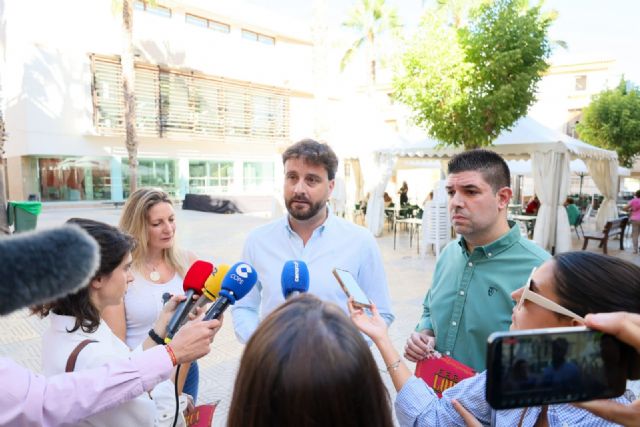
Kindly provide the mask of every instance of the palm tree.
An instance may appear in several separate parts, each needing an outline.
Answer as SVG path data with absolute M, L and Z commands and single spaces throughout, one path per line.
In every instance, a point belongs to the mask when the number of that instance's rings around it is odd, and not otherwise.
M 9 234 L 9 231 L 7 213 L 6 185 L 5 178 L 5 156 L 4 145 L 6 137 L 5 128 L 5 123 L 1 105 L 1 95 L 0 98 L 0 233 L 5 234 Z
M 388 31 L 395 32 L 401 27 L 398 17 L 396 9 L 385 4 L 385 0 L 360 0 L 358 4 L 351 10 L 349 18 L 343 24 L 344 27 L 357 31 L 358 35 L 356 39 L 345 53 L 341 61 L 340 66 L 341 71 L 345 69 L 346 65 L 352 60 L 354 54 L 365 46 L 366 49 L 367 61 L 370 67 L 369 71 L 372 85 L 376 83 L 376 64 L 378 52 L 377 45 L 379 37 Z
M 121 66 L 123 89 L 124 111 L 125 137 L 125 144 L 127 149 L 129 161 L 130 187 L 130 194 L 136 190 L 137 186 L 137 177 L 138 159 L 137 157 L 138 145 L 136 126 L 135 78 L 134 57 L 132 36 L 133 22 L 133 0 L 122 0 L 122 18 L 124 34 L 124 44 L 121 59 Z

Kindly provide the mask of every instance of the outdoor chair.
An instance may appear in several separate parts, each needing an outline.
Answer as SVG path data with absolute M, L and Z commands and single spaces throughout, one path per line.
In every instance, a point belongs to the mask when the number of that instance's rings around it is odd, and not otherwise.
M 574 229 L 579 240 L 580 238 L 580 236 L 578 232 L 578 228 L 579 226 L 581 231 L 584 237 L 584 231 L 582 227 L 582 223 L 584 218 L 584 214 L 582 213 L 580 213 L 578 217 L 576 219 L 575 224 L 571 225 Z

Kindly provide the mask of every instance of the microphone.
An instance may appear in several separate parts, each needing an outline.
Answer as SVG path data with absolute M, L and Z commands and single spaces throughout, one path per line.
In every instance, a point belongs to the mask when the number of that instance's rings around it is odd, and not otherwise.
M 231 267 L 227 264 L 221 264 L 216 267 L 211 275 L 207 279 L 202 290 L 202 294 L 192 308 L 191 313 L 195 313 L 197 309 L 203 306 L 209 302 L 215 302 L 219 295 L 221 289 L 222 281 Z
M 97 242 L 85 231 L 75 225 L 69 224 L 46 230 L 19 234 L 0 238 L 0 315 L 4 315 L 27 306 L 47 302 L 73 292 L 87 285 L 99 266 L 99 251 Z
M 167 326 L 167 336 L 165 340 L 169 342 L 177 331 L 184 320 L 187 317 L 193 303 L 193 295 L 196 294 L 200 295 L 204 284 L 207 279 L 211 274 L 213 270 L 213 264 L 205 261 L 196 260 L 189 269 L 186 274 L 183 281 L 183 288 L 185 292 L 186 299 L 180 302 Z
M 304 261 L 294 260 L 290 260 L 285 263 L 281 275 L 281 283 L 283 296 L 287 299 L 308 291 L 309 287 L 309 273 L 307 265 Z
M 248 263 L 240 262 L 233 265 L 222 280 L 221 288 L 219 297 L 205 315 L 204 320 L 218 319 L 228 306 L 235 304 L 236 301 L 242 298 L 251 290 L 258 280 L 258 276 L 254 269 Z

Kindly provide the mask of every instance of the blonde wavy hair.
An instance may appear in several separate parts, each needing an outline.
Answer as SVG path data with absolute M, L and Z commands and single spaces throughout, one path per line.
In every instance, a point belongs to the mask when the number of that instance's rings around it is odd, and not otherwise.
M 145 266 L 144 260 L 147 258 L 148 250 L 148 239 L 147 230 L 149 223 L 148 212 L 154 206 L 160 203 L 167 203 L 173 206 L 173 203 L 166 192 L 158 188 L 140 188 L 130 195 L 124 206 L 120 220 L 119 228 L 136 239 L 137 244 L 132 252 L 133 264 L 134 269 L 141 272 Z M 187 272 L 188 261 L 186 252 L 178 249 L 175 244 L 171 248 L 163 250 L 164 261 L 182 276 Z

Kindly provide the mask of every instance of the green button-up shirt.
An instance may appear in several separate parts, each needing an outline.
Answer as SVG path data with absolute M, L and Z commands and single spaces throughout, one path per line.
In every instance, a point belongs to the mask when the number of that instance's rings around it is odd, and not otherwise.
M 435 332 L 437 350 L 479 371 L 486 369 L 486 356 L 487 338 L 491 332 L 508 330 L 511 323 L 511 316 L 514 303 L 509 295 L 515 290 L 523 286 L 533 267 L 540 265 L 551 256 L 535 243 L 521 236 L 519 229 L 514 223 L 510 223 L 511 230 L 491 244 L 474 248 L 473 252 L 469 253 L 463 238 L 447 245 L 437 261 L 431 287 L 425 298 L 423 315 L 415 330 L 431 329 Z

